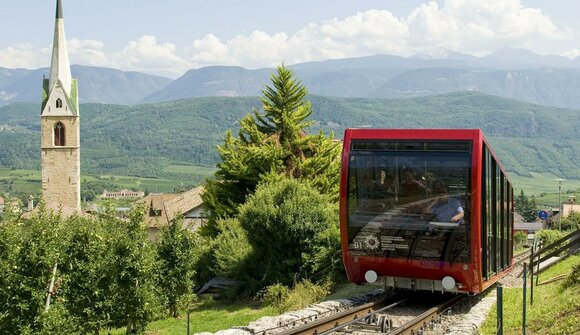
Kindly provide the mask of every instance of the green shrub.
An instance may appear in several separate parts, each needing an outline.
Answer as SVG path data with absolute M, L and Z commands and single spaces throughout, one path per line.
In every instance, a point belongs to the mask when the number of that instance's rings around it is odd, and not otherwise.
M 194 267 L 196 270 L 194 274 L 194 287 L 200 288 L 204 284 L 215 276 L 214 269 L 215 265 L 214 248 L 217 242 L 211 237 L 202 235 L 196 232 L 193 236 L 194 249 L 193 258 Z
M 286 286 L 280 284 L 276 284 L 268 286 L 260 293 L 261 299 L 264 303 L 274 308 L 277 312 L 282 313 L 288 311 L 301 309 L 309 305 L 320 301 L 330 293 L 330 283 L 319 285 L 313 283 L 308 280 L 304 280 L 296 284 L 293 289 L 290 289 Z
M 284 303 L 288 298 L 290 290 L 287 286 L 280 284 L 274 284 L 264 288 L 263 290 L 258 293 L 258 295 L 263 302 L 268 305 L 273 307 L 279 313 L 284 312 Z
M 562 230 L 573 230 L 580 229 L 580 212 L 571 211 L 567 217 L 562 219 Z
M 572 267 L 572 272 L 566 279 L 563 283 L 563 288 L 567 288 L 579 285 L 580 283 L 580 263 L 577 264 Z
M 545 229 L 547 230 L 542 230 L 536 233 L 536 235 L 542 242 L 544 247 L 549 245 L 565 236 L 562 232 L 555 230 L 551 230 Z
M 248 259 L 252 251 L 252 248 L 248 241 L 246 230 L 240 224 L 238 220 L 234 219 L 218 220 L 217 226 L 219 233 L 215 240 L 214 247 L 214 252 L 215 264 L 213 268 L 214 273 L 219 276 L 238 279 L 244 281 L 249 279 L 246 271 Z
M 303 308 L 309 305 L 317 302 L 321 300 L 330 294 L 330 285 L 328 282 L 324 284 L 314 284 L 308 280 L 304 280 L 295 285 L 293 289 L 289 293 L 288 297 L 284 304 L 284 310 L 295 310 Z
M 519 248 L 523 246 L 527 243 L 527 234 L 523 232 L 519 231 L 514 234 L 514 243 L 516 248 Z
M 58 334 L 79 335 L 84 333 L 79 326 L 79 320 L 76 320 L 69 315 L 66 309 L 62 304 L 54 303 L 51 306 L 48 312 L 44 313 L 40 316 L 41 331 L 37 334 L 44 335 L 54 335 Z
M 339 261 L 338 207 L 328 196 L 322 195 L 314 188 L 297 180 L 286 178 L 278 182 L 260 184 L 256 191 L 240 209 L 238 220 L 247 233 L 247 237 L 252 249 L 245 271 L 248 277 L 254 279 L 260 288 L 276 283 L 289 286 L 302 279 L 312 279 L 316 277 L 317 281 L 323 281 L 335 268 L 328 266 Z

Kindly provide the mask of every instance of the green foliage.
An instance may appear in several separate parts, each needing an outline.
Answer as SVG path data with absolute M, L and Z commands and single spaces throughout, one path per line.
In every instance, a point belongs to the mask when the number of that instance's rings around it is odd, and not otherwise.
M 170 315 L 177 318 L 180 305 L 179 302 L 193 293 L 193 280 L 195 272 L 194 263 L 194 240 L 193 235 L 190 231 L 182 229 L 182 219 L 179 219 L 167 226 L 162 227 L 161 232 L 161 239 L 157 247 L 157 256 L 159 260 L 159 275 L 158 279 L 159 287 L 165 299 Z
M 248 266 L 249 257 L 253 250 L 247 236 L 248 232 L 243 228 L 237 219 L 227 219 L 218 221 L 219 235 L 215 238 L 214 249 L 215 264 L 212 269 L 216 275 L 228 278 L 235 278 L 243 280 L 248 280 L 246 269 Z
M 260 99 L 264 113 L 254 109 L 253 114 L 246 115 L 240 122 L 239 134 L 235 138 L 231 130 L 227 131 L 223 145 L 217 147 L 221 160 L 214 178 L 207 181 L 205 189 L 204 202 L 210 214 L 208 229 L 209 233 L 215 235 L 217 231 L 214 223 L 220 218 L 231 217 L 237 213 L 237 207 L 245 201 L 247 196 L 253 193 L 259 182 L 268 174 L 281 174 L 303 180 L 308 180 L 323 193 L 338 195 L 339 146 L 321 132 L 316 135 L 307 135 L 305 129 L 314 123 L 306 120 L 312 113 L 311 103 L 305 100 L 307 89 L 296 80 L 291 70 L 282 65 L 277 68 L 277 73 L 271 76 L 272 86 L 267 86 L 262 92 L 264 96 Z
M 81 193 L 81 199 L 84 201 L 93 201 L 107 189 L 111 191 L 116 189 L 115 185 L 111 181 L 105 180 L 86 180 L 82 182 Z
M 41 326 L 41 330 L 37 333 L 40 335 L 54 335 L 59 334 L 76 335 L 87 334 L 81 329 L 79 320 L 70 316 L 70 315 L 61 302 L 52 304 L 48 312 L 44 313 L 40 316 L 39 322 Z
M 74 228 L 70 230 L 64 245 L 63 256 L 59 265 L 59 283 L 61 288 L 58 293 L 63 299 L 62 303 L 70 314 L 77 319 L 85 332 L 90 333 L 96 332 L 113 323 L 110 317 L 115 307 L 111 298 L 115 293 L 113 289 L 114 283 L 114 274 L 109 266 L 113 256 L 111 247 L 115 238 L 109 229 L 108 221 L 102 220 L 90 220 L 76 217 L 69 220 L 69 227 Z
M 473 92 L 460 92 L 435 96 L 405 99 L 357 99 L 316 96 L 309 96 L 313 111 L 309 119 L 317 122 L 311 126 L 312 134 L 321 129 L 341 136 L 345 128 L 362 126 L 400 128 L 482 128 L 500 160 L 511 175 L 531 176 L 534 172 L 551 173 L 569 180 L 580 180 L 580 139 L 574 126 L 577 122 L 577 111 L 530 104 Z M 234 134 L 238 133 L 239 121 L 248 111 L 261 106 L 258 97 L 204 97 L 152 104 L 126 106 L 99 104 L 84 104 L 79 107 L 82 112 L 81 137 L 83 173 L 94 175 L 108 174 L 159 177 L 192 181 L 195 185 L 202 182 L 207 174 L 196 171 L 189 173 L 176 173 L 165 168 L 172 165 L 198 165 L 213 167 L 220 158 L 214 147 L 224 142 L 224 133 L 231 128 Z M 0 143 L 9 143 L 0 149 L 0 166 L 31 169 L 39 169 L 39 158 L 28 153 L 38 150 L 37 136 L 39 129 L 38 105 L 32 104 L 17 103 L 0 107 L 0 124 L 7 125 L 11 131 L 0 131 Z
M 563 286 L 559 280 L 543 285 L 534 286 L 534 302 L 532 306 L 528 300 L 526 319 L 526 332 L 530 334 L 562 335 L 580 334 L 580 298 L 580 285 L 568 286 Z M 504 334 L 511 335 L 522 334 L 522 327 L 523 293 L 521 288 L 504 288 L 503 305 Z M 555 264 L 539 275 L 539 283 L 543 282 L 564 274 L 569 274 L 571 269 L 580 262 L 580 256 L 574 255 Z M 488 314 L 486 319 L 480 330 L 480 334 L 497 334 L 497 315 L 495 305 Z
M 143 332 L 148 322 L 154 314 L 156 306 L 156 295 L 154 275 L 157 265 L 154 248 L 148 239 L 146 227 L 143 220 L 146 207 L 134 207 L 129 214 L 129 220 L 125 222 L 117 219 L 114 232 L 115 238 L 111 246 L 112 252 L 110 267 L 110 271 L 113 275 L 114 281 L 113 287 L 115 294 L 112 298 L 114 307 L 113 321 L 126 325 L 128 334 Z
M 544 246 L 544 247 L 549 245 L 564 237 L 564 233 L 561 232 L 556 230 L 550 230 L 546 229 L 540 231 L 536 233 L 536 235 L 542 242 Z
M 197 231 L 192 234 L 194 248 L 193 257 L 193 262 L 195 271 L 193 281 L 195 286 L 199 288 L 205 283 L 214 277 L 216 275 L 213 271 L 215 264 L 214 250 L 215 248 L 215 240 L 206 236 L 203 236 Z
M 146 229 L 143 223 L 143 208 L 133 208 L 128 221 L 118 219 L 114 210 L 110 209 L 97 218 L 75 216 L 65 219 L 45 209 L 41 202 L 38 210 L 33 212 L 28 219 L 22 218 L 16 209 L 9 206 L 0 224 L 0 282 L 0 333 L 14 334 L 27 333 L 52 334 L 98 333 L 102 328 L 125 326 L 127 333 L 142 333 L 158 308 L 155 275 L 157 263 L 153 246 L 147 237 Z M 51 307 L 47 313 L 43 313 L 49 285 L 55 263 L 57 267 L 55 285 L 52 292 Z
M 259 294 L 263 302 L 272 307 L 279 313 L 282 313 L 291 310 L 297 310 L 319 301 L 330 294 L 329 284 L 316 285 L 308 280 L 303 280 L 290 289 L 286 286 L 279 284 L 270 285 L 262 290 Z
M 522 215 L 526 222 L 532 222 L 538 220 L 537 215 L 538 207 L 534 196 L 532 196 L 530 200 L 524 193 L 522 188 L 519 195 L 515 199 L 515 210 Z
M 562 219 L 562 229 L 565 230 L 573 230 L 580 229 L 580 212 L 571 211 L 567 217 Z
M 523 247 L 527 242 L 527 234 L 523 232 L 519 231 L 515 233 L 513 237 L 514 241 L 514 245 L 515 249 L 519 249 Z
M 262 302 L 276 309 L 277 313 L 282 313 L 285 311 L 284 304 L 287 300 L 290 292 L 290 290 L 287 286 L 279 284 L 274 284 L 266 287 L 258 293 Z
M 279 182 L 260 184 L 255 193 L 249 197 L 247 202 L 240 207 L 240 212 L 237 218 L 242 226 L 247 232 L 247 238 L 253 248 L 246 268 L 247 276 L 258 283 L 259 288 L 275 283 L 290 285 L 297 281 L 308 278 L 322 280 L 336 269 L 327 265 L 336 263 L 336 259 L 330 260 L 322 257 L 338 257 L 339 241 L 338 234 L 328 233 L 338 227 L 338 214 L 337 205 L 329 196 L 321 194 L 308 184 L 292 179 L 285 179 Z
M 17 208 L 9 206 L 6 210 L 3 220 L 0 224 L 0 275 L 0 324 L 0 333 L 13 334 L 18 334 L 25 331 L 38 332 L 41 328 L 40 317 L 44 309 L 47 289 L 51 278 L 53 265 L 57 262 L 59 253 L 59 241 L 62 231 L 62 221 L 58 216 L 42 211 L 27 220 L 20 219 Z
M 562 287 L 564 288 L 568 288 L 580 285 L 580 262 L 572 266 L 572 271 L 567 277 L 565 281 L 563 282 Z

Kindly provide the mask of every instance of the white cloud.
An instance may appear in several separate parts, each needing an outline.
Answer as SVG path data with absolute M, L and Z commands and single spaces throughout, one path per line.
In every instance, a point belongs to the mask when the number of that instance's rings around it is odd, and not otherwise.
M 426 53 L 439 49 L 449 49 L 455 51 L 479 55 L 487 54 L 503 47 L 516 47 L 533 49 L 547 41 L 569 39 L 573 36 L 571 29 L 559 27 L 538 9 L 524 7 L 519 0 L 447 0 L 441 6 L 432 0 L 417 7 L 407 17 L 397 17 L 387 10 L 367 10 L 342 19 L 335 18 L 318 24 L 308 24 L 293 35 L 283 33 L 269 34 L 257 30 L 246 36 L 241 35 L 227 41 L 222 41 L 210 34 L 201 40 L 194 41 L 194 47 L 189 49 L 193 54 L 188 57 L 198 66 L 217 64 L 241 65 L 248 67 L 270 66 L 282 62 L 291 63 L 332 58 L 352 57 L 382 53 L 406 56 L 418 53 Z
M 573 49 L 568 51 L 567 51 L 562 54 L 562 56 L 572 59 L 576 58 L 576 57 L 580 56 L 580 49 Z
M 201 39 L 196 39 L 188 50 L 188 52 L 192 54 L 191 61 L 195 64 L 231 64 L 235 61 L 229 54 L 229 50 L 228 46 L 220 41 L 217 37 L 212 34 L 209 34 Z
M 544 15 L 539 9 L 523 7 L 520 0 L 489 0 L 485 1 L 471 0 L 447 0 L 444 7 L 440 10 L 450 22 L 454 22 L 456 30 L 450 32 L 455 40 L 457 51 L 474 54 L 486 54 L 503 47 L 519 47 L 532 48 L 541 46 L 542 42 L 566 39 L 571 37 L 572 33 L 570 29 L 557 27 L 548 16 Z
M 67 41 L 70 63 L 77 64 L 88 65 L 93 66 L 114 67 L 115 65 L 108 57 L 104 50 L 104 42 L 93 40 L 86 40 L 72 39 Z
M 386 10 L 372 10 L 356 13 L 349 17 L 308 24 L 292 34 L 283 32 L 271 33 L 256 30 L 248 34 L 242 34 L 228 40 L 222 40 L 211 33 L 194 40 L 190 45 L 178 48 L 174 44 L 158 42 L 155 36 L 145 35 L 127 44 L 121 51 L 108 51 L 102 41 L 69 39 L 69 52 L 73 63 L 112 67 L 175 76 L 191 68 L 212 65 L 238 65 L 251 68 L 271 66 L 284 62 L 288 64 L 333 58 L 355 57 L 382 53 L 406 56 L 419 53 L 431 53 L 435 50 L 445 49 L 477 55 L 484 55 L 503 47 L 529 48 L 541 50 L 543 46 L 558 41 L 572 40 L 573 33 L 571 29 L 558 26 L 539 9 L 524 7 L 520 0 L 447 0 L 440 5 L 432 0 L 417 7 L 408 16 L 398 17 Z M 48 65 L 50 57 L 47 50 L 35 50 L 29 45 L 20 45 L 0 50 L 0 66 L 33 68 Z M 567 54 L 576 56 L 577 50 L 571 50 Z
M 21 44 L 14 46 L 10 46 L 4 49 L 0 50 L 0 67 L 11 68 L 25 68 L 32 69 L 47 66 L 50 62 L 50 56 L 49 49 L 38 49 L 29 44 Z
M 135 41 L 131 41 L 122 51 L 117 53 L 112 56 L 114 64 L 123 69 L 140 71 L 152 73 L 159 73 L 170 74 L 176 71 L 182 73 L 187 66 L 186 62 L 180 57 L 176 55 L 176 48 L 174 44 L 168 43 L 158 44 L 156 37 L 148 35 L 144 35 Z

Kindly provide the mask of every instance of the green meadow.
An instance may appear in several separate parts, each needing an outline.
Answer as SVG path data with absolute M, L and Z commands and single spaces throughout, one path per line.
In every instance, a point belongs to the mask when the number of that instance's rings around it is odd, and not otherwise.
M 203 183 L 204 179 L 212 175 L 216 168 L 203 166 L 183 165 L 169 165 L 162 170 L 168 176 L 164 178 L 150 178 L 133 176 L 105 175 L 96 176 L 92 175 L 81 175 L 82 184 L 89 182 L 106 184 L 114 187 L 108 191 L 120 190 L 124 188 L 145 191 L 152 193 L 168 193 L 186 190 Z M 514 187 L 517 196 L 522 188 L 527 196 L 534 196 L 539 206 L 558 206 L 558 186 L 555 179 L 559 177 L 549 173 L 531 173 L 532 177 L 526 177 L 513 174 L 509 175 Z M 41 172 L 36 170 L 12 169 L 0 167 L 0 194 L 9 197 L 17 197 L 22 198 L 26 196 L 39 194 L 41 179 Z M 571 195 L 580 196 L 580 180 L 565 180 L 562 184 L 561 198 L 564 202 Z
M 108 175 L 81 175 L 81 193 L 86 186 L 90 184 L 92 189 L 97 188 L 99 193 L 104 189 L 111 191 L 123 189 L 130 189 L 139 190 L 151 193 L 167 193 L 184 191 L 201 184 L 205 178 L 209 177 L 213 172 L 214 168 L 183 165 L 170 165 L 164 169 L 168 176 L 164 178 L 151 178 L 132 176 Z M 12 169 L 0 167 L 0 194 L 7 198 L 15 197 L 24 200 L 30 195 L 38 196 L 40 194 L 41 182 L 41 172 L 37 170 Z

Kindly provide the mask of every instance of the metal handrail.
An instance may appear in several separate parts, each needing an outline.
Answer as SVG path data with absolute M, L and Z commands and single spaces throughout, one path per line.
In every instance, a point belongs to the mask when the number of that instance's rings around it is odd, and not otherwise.
M 530 262 L 529 267 L 532 272 L 533 268 L 551 257 L 559 254 L 563 251 L 572 247 L 580 244 L 580 229 L 576 229 L 576 230 L 554 242 L 546 246 L 542 246 L 539 250 L 533 250 L 530 256 Z M 574 252 L 579 251 L 576 249 L 568 252 L 567 255 L 569 255 Z

